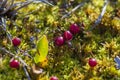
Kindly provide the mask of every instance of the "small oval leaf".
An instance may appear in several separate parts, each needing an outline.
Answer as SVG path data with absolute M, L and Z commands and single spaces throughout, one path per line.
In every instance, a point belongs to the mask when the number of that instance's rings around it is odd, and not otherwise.
M 43 62 L 45 60 L 48 53 L 48 41 L 46 35 L 43 35 L 42 39 L 41 37 L 37 44 L 37 48 L 38 54 L 37 52 L 34 58 L 35 63 Z

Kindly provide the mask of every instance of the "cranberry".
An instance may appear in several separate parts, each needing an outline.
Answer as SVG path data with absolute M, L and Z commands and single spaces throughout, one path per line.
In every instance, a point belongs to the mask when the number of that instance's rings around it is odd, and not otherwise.
M 71 32 L 69 31 L 65 31 L 63 35 L 64 39 L 67 41 L 71 40 L 73 36 Z
M 72 34 L 76 34 L 80 32 L 80 27 L 76 24 L 71 24 L 70 27 L 70 31 Z
M 60 37 L 55 38 L 55 45 L 60 46 L 62 46 L 64 43 L 64 38 L 62 36 L 58 36 Z
M 90 67 L 94 67 L 98 64 L 97 63 L 96 59 L 92 58 L 91 59 L 90 57 L 89 62 Z
M 55 76 L 53 76 L 49 79 L 52 80 L 57 80 L 59 79 Z
M 19 68 L 20 64 L 18 61 L 18 60 L 13 59 L 9 62 L 11 63 L 9 64 L 11 68 Z
M 15 38 L 12 39 L 12 42 L 14 46 L 19 46 L 21 42 L 20 38 L 15 37 Z

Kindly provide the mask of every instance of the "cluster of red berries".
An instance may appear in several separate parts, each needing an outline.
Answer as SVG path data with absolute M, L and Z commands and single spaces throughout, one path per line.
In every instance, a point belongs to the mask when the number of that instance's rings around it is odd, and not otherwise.
M 69 42 L 71 39 L 72 41 L 73 35 L 74 35 L 78 34 L 80 31 L 80 27 L 76 24 L 71 24 L 69 30 L 65 31 L 63 34 L 63 36 L 60 36 L 54 39 L 56 40 L 54 42 L 56 46 L 61 46 L 66 42 L 64 41 Z M 90 67 L 94 67 L 98 64 L 97 63 L 96 59 L 92 58 L 90 58 L 88 62 L 88 63 Z
M 10 61 L 10 64 L 9 64 L 11 68 L 16 68 L 16 69 L 20 67 L 20 62 L 17 60 L 12 58 Z M 15 47 L 19 46 L 21 42 L 20 38 L 15 37 L 15 38 L 12 39 L 12 43 L 14 47 Z M 49 80 L 57 80 L 59 79 L 55 76 L 53 76 L 49 78 L 51 79 Z
M 63 45 L 65 41 L 69 41 L 72 40 L 73 36 L 74 35 L 80 32 L 80 27 L 76 24 L 71 24 L 70 27 L 70 29 L 64 32 L 63 35 L 64 36 L 60 36 L 55 39 L 55 45 L 60 46 L 62 46 Z M 15 59 L 11 59 L 10 62 L 10 64 L 9 64 L 11 68 L 19 68 L 20 64 L 20 62 L 19 61 Z M 21 42 L 20 38 L 19 38 L 16 37 L 12 39 L 12 42 L 13 46 L 17 47 L 18 46 L 19 46 Z M 88 62 L 88 63 L 90 67 L 94 67 L 98 64 L 97 63 L 96 59 L 92 58 L 90 58 Z M 59 79 L 55 76 L 53 76 L 49 78 L 51 79 L 49 80 L 57 80 Z
M 20 62 L 19 61 L 15 59 L 11 59 L 10 62 L 10 64 L 9 64 L 11 68 L 19 68 L 20 64 Z M 12 42 L 13 46 L 17 47 L 18 46 L 19 46 L 21 42 L 20 38 L 15 37 L 15 38 L 12 39 Z
M 69 30 L 65 31 L 63 34 L 63 36 L 56 37 L 54 42 L 56 46 L 62 46 L 65 42 L 66 41 L 67 42 L 71 40 L 72 40 L 73 36 L 74 35 L 80 32 L 80 27 L 76 24 L 71 24 Z

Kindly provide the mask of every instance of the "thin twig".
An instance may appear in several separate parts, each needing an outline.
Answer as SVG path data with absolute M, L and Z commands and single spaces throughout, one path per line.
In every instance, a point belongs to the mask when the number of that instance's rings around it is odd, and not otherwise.
M 6 32 L 7 36 L 11 43 L 12 39 L 12 35 L 7 31 L 6 26 L 6 19 L 2 17 L 1 16 L 1 20 L 0 24 L 3 26 L 1 26 L 4 31 Z
M 2 27 L 5 32 L 6 32 L 7 36 L 8 37 L 10 41 L 12 41 L 12 37 L 10 33 L 7 31 L 6 26 L 6 22 L 4 18 L 0 18 L 3 19 L 1 21 L 3 22 L 0 22 L 1 25 L 2 23 Z M 20 57 L 20 61 L 25 65 L 27 64 L 25 63 L 24 62 Z M 16 47 L 15 48 L 17 54 L 19 49 L 20 52 L 20 49 Z M 32 58 L 30 55 L 28 56 Z
M 26 75 L 28 79 L 28 80 L 32 80 L 31 79 L 27 70 L 27 67 L 29 68 L 31 67 L 28 67 L 28 65 L 23 61 L 21 57 L 15 55 L 7 50 L 7 49 L 0 47 L 0 50 L 4 51 L 12 56 L 14 56 L 18 58 L 19 58 L 20 62 L 23 64 L 23 68 Z
M 46 0 L 32 0 L 34 4 L 35 3 L 39 3 L 42 2 L 52 6 L 55 6 Z
M 3 0 L 0 6 L 1 7 L 5 7 L 6 4 L 8 0 L 4 0 L 4 2 Z
M 11 2 L 10 6 L 6 6 L 8 7 L 6 10 L 1 13 L 0 14 L 4 14 L 12 8 L 14 1 L 15 0 L 11 0 Z
M 90 32 L 92 30 L 100 23 L 103 16 L 105 14 L 106 8 L 108 4 L 108 0 L 105 0 L 104 5 L 102 9 L 102 11 L 98 18 L 95 22 L 93 26 L 91 27 L 90 28 Z
M 0 46 L 0 50 L 1 50 L 11 55 L 12 56 L 14 56 L 19 59 L 22 64 L 28 67 L 28 66 L 24 61 L 23 59 L 22 61 L 22 58 L 12 53 L 6 49 L 1 47 Z
M 32 3 L 34 1 L 28 1 L 30 2 L 26 2 L 21 6 L 14 11 L 16 12 L 26 6 Z
M 24 61 L 22 58 L 14 54 L 7 50 L 8 49 L 2 48 L 0 46 L 0 50 L 4 51 L 12 56 L 13 56 L 19 59 L 20 61 L 23 65 L 24 70 L 28 79 L 29 80 L 31 80 L 31 78 L 30 78 L 26 68 L 27 67 L 31 69 Z M 6 22 L 4 18 L 1 18 L 1 22 L 0 23 L 2 26 L 3 30 L 7 33 L 7 37 L 8 37 L 11 42 L 12 40 L 12 38 L 10 32 L 9 34 L 6 28 Z M 18 53 L 18 49 L 17 48 L 15 49 L 16 53 Z M 25 68 L 25 66 L 26 66 L 26 67 Z
M 25 2 L 20 2 L 13 4 L 13 6 L 11 7 L 21 6 L 25 5 L 26 7 L 26 4 L 30 2 L 31 3 L 38 3 L 42 2 L 48 4 L 52 6 L 55 6 L 49 2 L 45 0 L 28 0 Z M 19 8 L 18 7 L 18 9 L 19 9 Z M 21 9 L 21 8 L 20 7 L 20 9 Z M 18 10 L 17 9 L 17 11 L 18 11 Z
M 74 8 L 69 12 L 67 14 L 63 15 L 61 19 L 63 19 L 67 17 L 74 12 L 79 8 L 83 6 L 87 0 L 84 2 L 79 3 L 75 8 Z
M 31 78 L 27 70 L 26 66 L 23 66 L 24 71 L 28 80 L 31 80 Z
M 1 50 L 11 55 L 11 56 L 15 56 L 15 55 L 7 50 L 7 49 L 0 47 L 0 51 Z

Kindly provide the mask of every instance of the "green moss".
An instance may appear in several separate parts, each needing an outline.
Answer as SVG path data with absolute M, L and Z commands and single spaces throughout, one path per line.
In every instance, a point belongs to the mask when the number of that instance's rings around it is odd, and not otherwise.
M 8 26 L 7 27 L 8 31 L 14 36 L 19 36 L 22 40 L 22 44 L 18 47 L 24 51 L 29 50 L 28 52 L 33 58 L 36 53 L 36 48 L 32 48 L 32 43 L 36 44 L 39 38 L 44 34 L 46 34 L 48 38 L 49 44 L 49 53 L 47 57 L 48 61 L 47 66 L 43 67 L 44 71 L 44 73 L 40 74 L 38 78 L 40 79 L 38 80 L 49 80 L 50 76 L 56 76 L 61 80 L 114 80 L 119 80 L 120 75 L 120 71 L 115 68 L 116 63 L 114 61 L 114 57 L 120 53 L 120 21 L 119 17 L 114 14 L 116 14 L 115 10 L 119 8 L 120 0 L 116 0 L 119 1 L 113 7 L 112 2 L 108 4 L 106 12 L 103 17 L 101 23 L 96 26 L 93 31 L 89 31 L 87 30 L 94 26 L 93 25 L 95 21 L 98 17 L 101 12 L 104 2 L 104 0 L 93 0 L 86 3 L 80 8 L 74 12 L 68 17 L 64 19 L 61 19 L 62 15 L 72 10 L 74 6 L 75 6 L 80 2 L 85 1 L 83 0 L 76 0 L 74 4 L 70 5 L 70 1 L 68 1 L 69 5 L 66 9 L 60 7 L 62 6 L 64 2 L 62 1 L 58 1 L 56 5 L 52 7 L 41 3 L 39 4 L 32 4 L 27 7 L 20 10 L 21 11 L 18 12 L 23 14 L 18 14 L 17 20 L 15 21 L 16 25 L 11 22 L 7 22 Z M 5 55 L 3 56 L 5 56 L 0 62 L 0 80 L 27 80 L 26 76 L 23 70 L 21 65 L 20 69 L 12 69 L 9 67 L 9 63 L 10 57 Z M 72 41 L 71 39 L 72 47 L 69 47 L 66 42 L 64 46 L 59 47 L 54 46 L 54 38 L 57 36 L 62 35 L 65 30 L 69 30 L 70 24 L 72 23 L 76 23 L 81 26 L 82 21 L 85 25 L 82 30 L 81 28 L 81 33 L 73 36 L 73 37 Z M 15 50 L 12 45 L 7 39 L 6 37 L 0 39 L 0 45 L 4 46 L 10 51 L 15 54 Z M 88 59 L 92 57 L 94 57 L 98 60 L 98 65 L 94 68 L 92 70 L 88 64 Z M 33 60 L 27 57 L 22 56 L 22 57 L 25 61 L 30 66 L 34 64 Z M 35 40 L 31 43 L 30 38 L 32 36 L 34 36 Z M 0 30 L 1 31 L 0 36 L 5 35 L 5 33 L 4 32 Z M 19 56 L 23 53 L 19 51 Z M 4 52 L 0 51 L 0 53 L 4 54 Z M 32 74 L 30 70 L 29 72 Z M 30 14 L 28 13 L 33 12 Z M 30 76 L 34 77 L 33 75 Z M 39 31 L 36 30 L 41 30 Z

